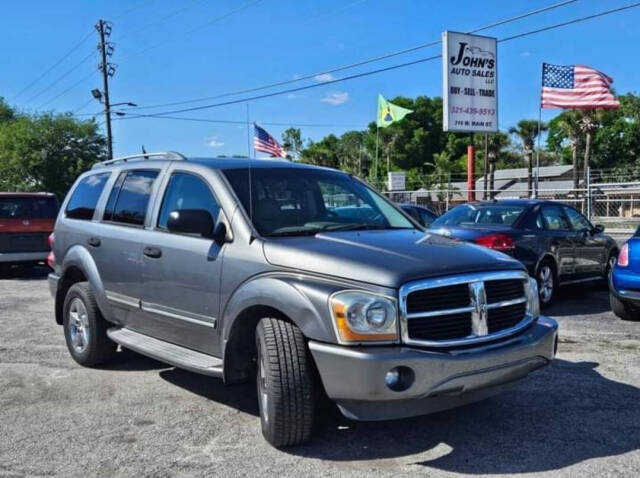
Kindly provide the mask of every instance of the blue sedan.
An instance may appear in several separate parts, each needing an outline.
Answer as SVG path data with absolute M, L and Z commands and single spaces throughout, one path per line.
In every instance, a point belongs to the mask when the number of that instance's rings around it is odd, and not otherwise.
M 610 302 L 613 312 L 619 317 L 624 320 L 640 320 L 640 226 L 631 238 L 622 246 L 615 266 L 612 271 L 610 279 Z

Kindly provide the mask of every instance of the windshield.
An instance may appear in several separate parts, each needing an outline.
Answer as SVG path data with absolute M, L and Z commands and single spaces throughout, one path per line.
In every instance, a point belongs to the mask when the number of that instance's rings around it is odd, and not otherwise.
M 251 169 L 252 222 L 262 236 L 283 236 L 310 235 L 322 231 L 369 229 L 413 229 L 414 225 L 392 205 L 378 194 L 360 182 L 343 173 L 321 170 L 297 168 L 260 168 Z M 222 170 L 249 215 L 249 168 Z
M 457 206 L 448 212 L 436 219 L 431 225 L 432 228 L 451 226 L 469 227 L 491 225 L 505 225 L 509 226 L 513 224 L 525 209 L 525 206 L 496 204 L 479 206 L 470 204 L 466 204 Z
M 50 196 L 38 197 L 16 196 L 9 196 L 7 197 L 0 197 L 0 219 L 45 218 L 56 218 L 58 208 L 56 199 Z

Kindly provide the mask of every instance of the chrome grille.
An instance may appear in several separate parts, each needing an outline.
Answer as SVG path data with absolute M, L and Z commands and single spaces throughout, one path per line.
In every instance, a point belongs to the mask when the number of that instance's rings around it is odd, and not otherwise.
M 527 312 L 528 275 L 523 271 L 502 271 L 498 272 L 478 273 L 416 281 L 406 284 L 400 288 L 400 305 L 402 336 L 404 343 L 434 347 L 449 347 L 499 339 L 515 333 L 530 324 L 533 319 Z

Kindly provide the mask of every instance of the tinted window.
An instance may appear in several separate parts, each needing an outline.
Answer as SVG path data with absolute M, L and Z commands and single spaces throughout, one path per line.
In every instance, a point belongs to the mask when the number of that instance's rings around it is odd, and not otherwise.
M 251 210 L 253 223 L 261 234 L 274 236 L 314 234 L 320 231 L 332 231 L 354 229 L 373 229 L 414 228 L 410 221 L 386 200 L 367 186 L 346 174 L 316 169 L 290 168 L 274 168 L 262 167 L 251 170 L 251 194 L 249 194 L 249 169 L 232 169 L 223 171 L 248 214 Z
M 65 213 L 67 217 L 75 219 L 90 220 L 92 219 L 98 200 L 111 173 L 102 173 L 93 175 L 86 177 L 79 182 L 72 195 L 67 205 Z
M 134 225 L 143 225 L 145 218 L 151 192 L 154 181 L 158 174 L 158 171 L 129 171 L 126 175 L 115 200 L 115 206 L 113 209 L 112 221 L 117 222 Z
M 572 229 L 576 231 L 587 231 L 592 229 L 590 224 L 587 219 L 575 210 L 571 208 L 564 208 L 567 215 L 571 224 Z
M 487 205 L 481 205 L 465 204 L 454 208 L 433 221 L 431 227 L 455 226 L 468 227 L 487 225 L 511 225 L 520 217 L 526 206 L 497 204 Z
M 543 217 L 546 229 L 551 230 L 570 230 L 571 228 L 569 223 L 560 206 L 544 206 L 542 209 L 542 217 Z
M 55 218 L 57 214 L 58 206 L 56 199 L 50 196 L 39 197 L 11 196 L 4 197 L 0 196 L 0 219 L 21 218 Z
M 191 174 L 181 173 L 175 173 L 171 177 L 165 193 L 158 220 L 158 226 L 166 230 L 169 214 L 173 211 L 187 209 L 199 209 L 209 211 L 215 224 L 220 208 L 207 184 L 200 178 Z
M 113 187 L 110 193 L 107 203 L 105 207 L 105 211 L 103 215 L 103 220 L 107 220 L 109 221 L 113 220 L 113 214 L 120 190 L 123 183 L 128 173 L 125 171 L 120 174 Z

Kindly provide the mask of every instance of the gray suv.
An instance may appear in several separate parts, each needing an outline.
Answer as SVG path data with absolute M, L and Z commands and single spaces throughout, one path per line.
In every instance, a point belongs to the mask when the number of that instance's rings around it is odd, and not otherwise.
M 338 171 L 277 160 L 219 159 L 188 159 L 177 153 L 152 153 L 102 162 L 78 178 L 62 205 L 55 227 L 50 287 L 55 300 L 55 319 L 63 328 L 69 352 L 80 365 L 94 367 L 110 359 L 121 346 L 176 366 L 233 383 L 256 379 L 263 435 L 276 447 L 299 444 L 310 438 L 317 401 L 326 394 L 346 417 L 358 420 L 383 420 L 424 414 L 469 403 L 495 394 L 554 359 L 557 343 L 557 322 L 540 315 L 536 285 L 519 262 L 499 252 L 425 232 L 414 220 L 356 177 Z

